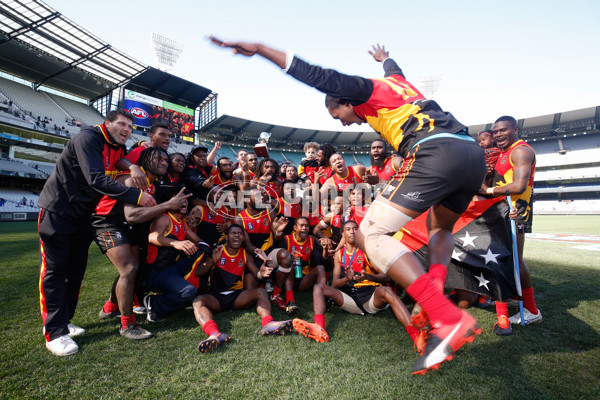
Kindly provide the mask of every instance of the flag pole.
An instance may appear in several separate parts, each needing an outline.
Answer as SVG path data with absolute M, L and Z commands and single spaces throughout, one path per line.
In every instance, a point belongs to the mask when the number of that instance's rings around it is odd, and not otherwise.
M 511 229 L 512 245 L 513 251 L 514 273 L 516 287 L 519 300 L 519 307 L 520 313 L 521 325 L 525 326 L 523 303 L 521 282 L 520 275 L 520 268 L 519 264 L 517 243 L 516 234 L 516 220 L 509 218 Z M 509 206 L 509 210 L 512 214 L 513 208 L 510 192 L 507 189 L 506 194 L 506 198 Z

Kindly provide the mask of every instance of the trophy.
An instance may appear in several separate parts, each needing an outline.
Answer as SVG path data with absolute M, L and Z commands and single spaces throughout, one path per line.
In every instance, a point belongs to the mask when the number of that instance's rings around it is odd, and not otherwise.
M 255 154 L 259 157 L 269 157 L 268 149 L 267 147 L 267 143 L 269 139 L 271 136 L 271 134 L 267 132 L 262 132 L 259 136 L 259 138 L 258 143 L 254 146 L 254 150 Z

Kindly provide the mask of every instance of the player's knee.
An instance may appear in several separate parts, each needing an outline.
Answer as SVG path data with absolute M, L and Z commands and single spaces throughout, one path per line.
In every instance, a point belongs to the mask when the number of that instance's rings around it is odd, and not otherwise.
M 185 286 L 180 290 L 179 295 L 181 299 L 182 300 L 188 302 L 193 300 L 197 293 L 197 289 L 192 285 L 190 284 Z
M 284 269 L 291 268 L 292 264 L 292 260 L 291 255 L 287 250 L 283 249 L 281 249 L 277 254 L 277 260 L 278 264 L 284 268 Z

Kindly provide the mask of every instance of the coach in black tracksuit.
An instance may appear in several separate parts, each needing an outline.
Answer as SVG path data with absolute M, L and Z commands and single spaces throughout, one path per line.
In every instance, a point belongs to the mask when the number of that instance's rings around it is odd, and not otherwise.
M 47 343 L 70 333 L 67 326 L 74 314 L 78 299 L 80 287 L 86 267 L 88 250 L 93 238 L 93 234 L 90 223 L 90 217 L 102 195 L 108 195 L 126 203 L 137 204 L 146 206 L 155 204 L 151 196 L 139 189 L 127 187 L 116 182 L 112 177 L 117 173 L 115 163 L 126 154 L 124 143 L 131 134 L 133 118 L 129 113 L 120 110 L 109 113 L 104 124 L 94 127 L 85 127 L 68 142 L 40 195 L 38 204 L 40 208 L 38 227 L 41 245 L 40 270 L 40 306 L 45 329 L 45 336 Z M 54 352 L 47 346 L 55 355 L 66 355 Z

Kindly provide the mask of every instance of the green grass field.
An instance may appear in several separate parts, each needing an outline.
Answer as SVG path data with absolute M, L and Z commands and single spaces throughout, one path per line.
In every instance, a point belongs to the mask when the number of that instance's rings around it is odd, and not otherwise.
M 93 244 L 74 323 L 88 330 L 84 336 L 76 338 L 81 350 L 76 356 L 57 358 L 45 350 L 38 299 L 38 241 L 34 223 L 1 223 L 0 228 L 0 328 L 2 332 L 0 350 L 0 398 L 108 398 L 285 399 L 398 399 L 468 399 L 475 398 L 508 399 L 546 399 L 600 398 L 600 269 L 599 251 L 577 249 L 574 243 L 553 243 L 529 240 L 526 244 L 526 260 L 532 272 L 538 305 L 544 316 L 543 324 L 524 327 L 516 326 L 512 336 L 500 338 L 491 331 L 496 318 L 493 307 L 487 310 L 471 309 L 485 331 L 475 342 L 461 349 L 454 360 L 426 376 L 411 376 L 410 372 L 415 356 L 410 339 L 389 310 L 374 316 L 357 317 L 335 310 L 327 314 L 327 327 L 332 339 L 329 343 L 319 344 L 295 334 L 279 337 L 260 337 L 260 320 L 253 310 L 220 313 L 215 318 L 222 330 L 232 335 L 233 341 L 211 354 L 198 354 L 196 344 L 206 336 L 197 325 L 190 310 L 182 310 L 163 322 L 152 324 L 141 322 L 157 336 L 141 343 L 129 341 L 118 336 L 118 321 L 99 321 L 98 312 L 108 295 L 116 270 Z M 600 234 L 600 217 L 536 216 L 534 231 L 539 232 Z M 297 296 L 303 318 L 312 320 L 312 303 L 309 294 Z M 275 309 L 274 318 L 283 320 L 286 315 Z

